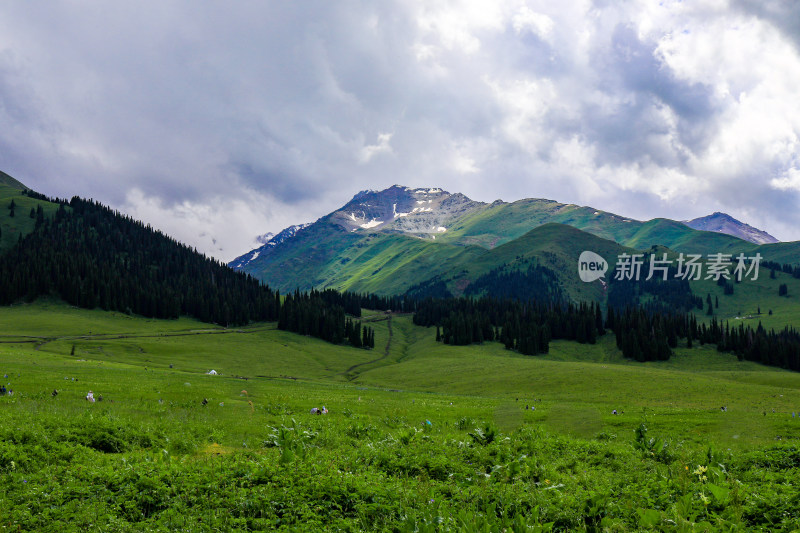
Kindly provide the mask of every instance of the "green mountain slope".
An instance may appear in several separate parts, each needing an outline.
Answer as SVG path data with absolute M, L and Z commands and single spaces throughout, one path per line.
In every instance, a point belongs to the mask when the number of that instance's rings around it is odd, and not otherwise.
M 58 208 L 58 204 L 26 196 L 22 192 L 29 189 L 23 184 L 7 174 L 0 171 L 0 253 L 10 249 L 21 237 L 25 237 L 33 231 L 35 226 L 35 218 L 30 217 L 31 208 L 35 210 L 41 207 L 46 218 L 52 217 Z M 12 201 L 16 204 L 13 217 L 9 208 Z
M 603 238 L 615 241 L 623 245 L 640 249 L 649 248 L 654 245 L 662 245 L 679 252 L 708 254 L 717 253 L 747 252 L 755 249 L 756 245 L 728 235 L 695 230 L 679 222 L 666 219 L 654 219 L 642 222 L 591 208 L 541 199 L 526 199 L 511 203 L 495 203 L 476 213 L 472 213 L 465 217 L 440 239 L 447 242 L 472 243 L 491 248 L 519 237 L 535 226 L 551 222 L 566 224 Z
M 0 171 L 0 186 L 4 187 L 8 187 L 15 190 L 20 191 L 27 189 L 27 187 L 16 179 L 9 175 L 4 172 Z
M 411 286 L 436 279 L 445 282 L 452 293 L 458 294 L 477 276 L 509 262 L 507 252 L 485 253 L 511 243 L 538 227 L 554 223 L 566 225 L 630 249 L 642 250 L 661 245 L 676 253 L 708 254 L 721 253 L 753 255 L 758 252 L 766 259 L 786 263 L 800 262 L 800 243 L 782 243 L 759 246 L 726 234 L 695 230 L 682 223 L 666 219 L 658 219 L 642 222 L 592 208 L 542 199 L 527 199 L 509 203 L 499 201 L 489 204 L 474 202 L 463 196 L 435 189 L 414 189 L 394 186 L 383 191 L 362 191 L 340 209 L 321 219 L 280 244 L 268 244 L 233 261 L 237 267 L 285 291 L 297 288 L 328 287 L 376 292 L 384 294 L 401 291 Z M 537 234 L 543 252 L 548 238 L 561 245 L 576 238 L 578 243 L 586 239 L 580 234 L 563 235 L 564 229 Z M 573 273 L 573 265 L 562 262 L 551 267 Z M 523 249 L 531 238 L 516 245 L 516 255 L 530 255 Z

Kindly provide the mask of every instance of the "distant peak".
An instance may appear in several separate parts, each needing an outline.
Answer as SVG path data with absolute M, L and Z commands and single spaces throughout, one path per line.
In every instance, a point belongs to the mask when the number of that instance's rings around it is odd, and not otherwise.
M 354 201 L 362 198 L 370 194 L 374 194 L 378 191 L 367 189 L 361 191 L 354 195 L 351 201 Z
M 778 239 L 766 232 L 757 228 L 751 226 L 736 219 L 727 213 L 719 212 L 714 212 L 713 214 L 682 222 L 693 229 L 723 233 L 757 244 L 778 243 Z

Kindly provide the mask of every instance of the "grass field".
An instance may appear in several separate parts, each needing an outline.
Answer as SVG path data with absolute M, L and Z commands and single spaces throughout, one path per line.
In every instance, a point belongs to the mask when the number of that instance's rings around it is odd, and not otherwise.
M 276 330 L 273 323 L 229 330 L 189 320 L 159 321 L 71 308 L 53 301 L 0 309 L 0 376 L 15 395 L 0 397 L 0 529 L 11 531 L 166 531 L 293 530 L 480 531 L 797 530 L 799 526 L 800 417 L 800 375 L 737 360 L 710 347 L 681 349 L 667 362 L 640 364 L 623 360 L 609 335 L 592 346 L 556 341 L 547 356 L 524 358 L 492 343 L 458 348 L 435 343 L 433 330 L 415 327 L 408 316 L 365 313 L 376 332 L 376 350 L 358 350 Z M 104 400 L 92 404 L 83 399 L 90 389 Z M 329 415 L 310 415 L 309 409 L 326 405 Z

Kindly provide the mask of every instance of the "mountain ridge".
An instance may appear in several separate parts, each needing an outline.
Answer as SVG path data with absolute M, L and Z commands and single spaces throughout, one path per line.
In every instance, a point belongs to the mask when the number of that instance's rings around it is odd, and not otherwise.
M 693 229 L 723 233 L 746 240 L 755 244 L 769 244 L 781 242 L 765 231 L 746 224 L 723 212 L 715 212 L 709 215 L 682 222 Z
M 641 221 L 589 207 L 543 199 L 525 199 L 512 202 L 476 202 L 463 195 L 436 188 L 412 188 L 396 185 L 381 191 L 368 190 L 357 192 L 349 202 L 253 258 L 245 253 L 246 265 L 239 267 L 237 261 L 230 264 L 284 292 L 328 288 L 387 296 L 409 294 L 416 297 L 475 295 L 472 285 L 487 287 L 499 278 L 524 280 L 529 268 L 545 267 L 556 273 L 561 292 L 573 302 L 586 301 L 604 302 L 608 296 L 605 282 L 581 283 L 576 268 L 579 254 L 585 249 L 606 255 L 612 273 L 617 255 L 624 253 L 668 253 L 672 259 L 680 253 L 708 255 L 719 253 L 752 257 L 759 252 L 764 259 L 780 263 L 800 263 L 800 242 L 758 245 L 727 234 L 696 230 L 676 220 L 660 218 Z M 702 283 L 697 290 L 708 290 Z

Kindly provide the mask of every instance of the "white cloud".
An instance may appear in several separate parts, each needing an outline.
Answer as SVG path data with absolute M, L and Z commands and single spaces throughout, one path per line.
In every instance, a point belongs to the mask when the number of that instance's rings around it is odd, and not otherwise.
M 523 6 L 512 18 L 513 22 L 512 24 L 514 29 L 517 33 L 521 33 L 525 31 L 529 31 L 546 41 L 550 39 L 553 30 L 554 24 L 553 20 L 549 16 L 534 11 L 527 6 Z
M 127 194 L 124 204 L 119 207 L 120 211 L 146 223 L 205 254 L 225 261 L 229 261 L 253 248 L 257 236 L 263 233 L 264 227 L 286 227 L 298 221 L 289 219 L 278 212 L 274 212 L 266 206 L 275 205 L 275 200 L 255 191 L 240 191 L 243 195 L 239 197 L 216 196 L 207 202 L 184 201 L 171 205 L 156 197 L 149 196 L 138 189 L 132 189 Z
M 377 143 L 373 145 L 368 145 L 364 146 L 360 149 L 358 158 L 361 163 L 368 163 L 375 155 L 383 153 L 392 153 L 392 149 L 390 144 L 392 136 L 392 133 L 383 133 L 377 135 Z
M 775 188 L 780 190 L 787 191 L 787 190 L 800 191 L 800 169 L 794 168 L 790 168 L 779 178 L 774 178 L 770 180 L 770 185 Z

